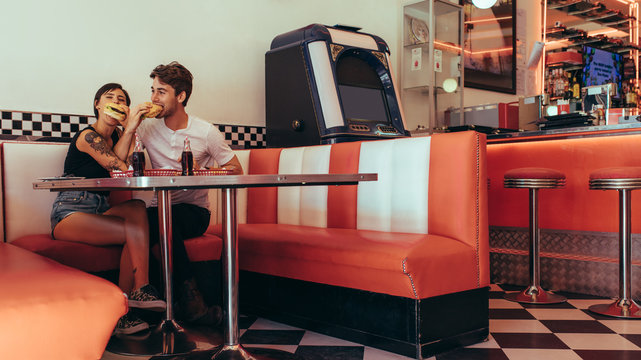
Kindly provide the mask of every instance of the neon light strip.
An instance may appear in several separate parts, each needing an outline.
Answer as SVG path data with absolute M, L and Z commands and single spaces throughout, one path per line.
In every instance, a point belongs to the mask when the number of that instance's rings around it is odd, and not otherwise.
M 497 52 L 510 51 L 514 48 L 510 47 L 506 47 L 504 48 L 490 49 L 477 51 L 463 50 L 465 53 L 470 54 L 479 54 L 491 52 Z M 446 43 L 437 41 L 436 40 L 434 41 L 435 45 L 436 45 L 455 50 L 460 51 L 460 47 Z
M 545 44 L 547 45 L 551 45 L 560 43 L 569 42 L 569 40 L 567 39 L 561 39 L 563 40 L 558 40 L 546 42 Z
M 507 17 L 492 18 L 482 19 L 465 21 L 464 23 L 467 24 L 471 24 L 487 22 L 493 22 L 497 21 L 504 20 L 512 19 L 512 16 L 505 16 Z
M 616 29 L 612 29 L 610 30 L 597 30 L 593 32 L 589 32 L 588 35 L 589 36 L 601 35 L 608 34 L 620 31 L 621 30 Z

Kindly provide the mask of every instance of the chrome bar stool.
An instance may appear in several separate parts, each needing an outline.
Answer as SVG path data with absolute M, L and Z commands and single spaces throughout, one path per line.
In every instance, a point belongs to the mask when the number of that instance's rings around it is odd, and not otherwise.
M 639 305 L 635 303 L 631 296 L 631 190 L 641 189 L 641 167 L 619 167 L 617 168 L 607 168 L 596 170 L 590 174 L 589 188 L 595 190 L 617 190 L 619 194 L 619 297 L 615 302 L 607 304 L 590 305 L 589 310 L 598 314 L 620 318 L 635 319 L 641 319 L 641 313 Z
M 552 169 L 542 168 L 518 168 L 507 171 L 504 176 L 504 188 L 525 188 L 529 189 L 529 271 L 530 285 L 522 291 L 509 293 L 505 293 L 505 299 L 512 301 L 523 303 L 538 304 L 550 304 L 563 302 L 567 299 L 560 295 L 543 290 L 540 285 L 540 248 L 539 244 L 540 240 L 538 198 L 538 189 L 545 189 L 562 188 L 565 184 L 565 175 L 558 171 Z

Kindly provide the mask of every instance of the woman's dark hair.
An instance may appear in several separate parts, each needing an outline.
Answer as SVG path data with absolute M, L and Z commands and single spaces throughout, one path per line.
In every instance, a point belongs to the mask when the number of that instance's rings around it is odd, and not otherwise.
M 93 107 L 94 113 L 97 119 L 99 115 L 98 111 L 95 106 L 96 102 L 100 100 L 101 96 L 105 93 L 116 89 L 119 89 L 123 91 L 126 98 L 126 104 L 128 107 L 131 103 L 131 101 L 127 91 L 123 89 L 122 85 L 121 85 L 117 83 L 108 83 L 99 88 L 95 95 L 93 105 Z
M 174 61 L 166 65 L 158 65 L 149 76 L 153 79 L 157 76 L 160 81 L 173 87 L 175 91 L 175 95 L 177 96 L 184 91 L 186 95 L 185 99 L 182 103 L 183 106 L 186 106 L 192 90 L 192 83 L 193 77 L 189 70 L 179 63 Z

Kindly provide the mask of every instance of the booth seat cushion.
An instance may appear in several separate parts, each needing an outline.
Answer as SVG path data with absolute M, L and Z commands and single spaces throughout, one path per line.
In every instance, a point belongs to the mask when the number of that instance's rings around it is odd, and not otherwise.
M 203 235 L 198 237 L 185 240 L 185 246 L 188 256 L 191 261 L 202 261 L 219 260 L 221 257 L 223 243 L 222 238 L 211 233 L 206 233 Z
M 31 251 L 43 256 L 53 259 L 65 265 L 85 271 L 95 273 L 119 269 L 120 258 L 122 251 L 122 246 L 106 246 L 102 247 L 79 243 L 57 240 L 52 239 L 49 234 L 35 234 L 23 236 L 13 241 L 12 244 Z
M 117 286 L 103 279 L 63 265 L 46 258 L 9 244 L 0 242 L 0 288 L 2 292 L 0 300 L 0 359 L 100 359 L 117 321 L 127 310 L 127 301 L 125 296 Z
M 477 286 L 477 274 L 475 249 L 464 243 L 447 237 L 425 234 L 400 233 L 334 228 L 324 228 L 282 224 L 241 224 L 238 229 L 240 269 L 266 274 L 405 297 L 418 299 L 466 290 Z

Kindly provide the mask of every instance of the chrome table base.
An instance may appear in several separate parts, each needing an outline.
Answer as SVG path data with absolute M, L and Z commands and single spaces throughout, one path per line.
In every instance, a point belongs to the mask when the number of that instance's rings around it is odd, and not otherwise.
M 222 335 L 207 329 L 185 329 L 181 327 L 174 321 L 167 321 L 165 320 L 153 329 L 131 335 L 113 336 L 110 340 L 107 348 L 109 352 L 125 355 L 148 355 L 153 354 L 160 357 L 179 355 L 201 350 L 210 350 L 214 348 L 219 347 L 222 342 Z
M 245 348 L 240 345 L 236 345 L 232 346 L 226 345 L 217 350 L 211 359 L 222 360 L 299 360 L 301 358 L 291 353 L 284 351 L 272 349 L 256 348 Z
M 226 188 L 222 190 L 223 229 L 223 251 L 221 255 L 223 274 L 223 288 L 225 304 L 224 334 L 223 345 L 213 351 L 207 359 L 216 360 L 268 360 L 273 359 L 294 360 L 300 358 L 295 355 L 285 351 L 256 348 L 245 349 L 239 342 L 240 336 L 238 321 L 238 260 L 237 241 L 236 196 L 237 190 L 233 188 Z M 202 354 L 191 354 L 185 359 L 198 360 L 203 359 Z
M 167 304 L 164 318 L 155 329 L 127 336 L 113 336 L 107 346 L 107 350 L 114 353 L 134 355 L 147 355 L 170 356 L 180 354 L 185 354 L 200 348 L 204 350 L 213 348 L 223 343 L 219 336 L 207 336 L 205 332 L 199 336 L 191 330 L 183 328 L 174 320 L 173 303 L 173 283 L 172 279 L 173 269 L 172 254 L 171 193 L 167 190 L 157 190 L 159 230 L 163 280 L 165 285 L 165 297 Z

